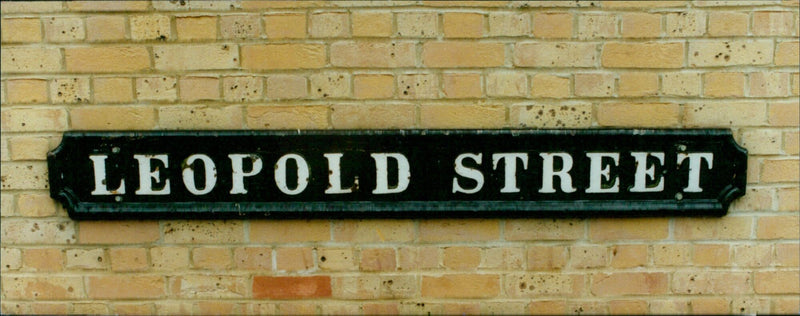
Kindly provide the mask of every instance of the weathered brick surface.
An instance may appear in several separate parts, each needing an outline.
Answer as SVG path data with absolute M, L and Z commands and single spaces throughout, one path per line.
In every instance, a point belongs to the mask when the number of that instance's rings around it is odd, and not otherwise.
M 798 285 L 799 133 L 798 17 L 796 0 L 728 1 L 209 1 L 86 1 L 2 2 L 1 129 L 0 148 L 2 196 L 1 203 L 2 314 L 523 314 L 611 314 L 796 313 L 800 306 Z M 576 128 L 727 128 L 748 152 L 746 195 L 733 202 L 727 215 L 720 217 L 593 218 L 383 219 L 73 221 L 48 192 L 47 152 L 57 147 L 64 130 L 410 129 L 419 128 Z M 266 167 L 258 177 L 271 177 Z

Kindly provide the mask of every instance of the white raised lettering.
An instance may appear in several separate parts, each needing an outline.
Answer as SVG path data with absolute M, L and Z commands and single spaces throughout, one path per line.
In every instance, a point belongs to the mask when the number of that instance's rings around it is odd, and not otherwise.
M 249 191 L 245 189 L 243 181 L 244 177 L 249 177 L 258 174 L 262 169 L 262 161 L 260 157 L 250 154 L 230 154 L 227 156 L 231 159 L 232 173 L 232 189 L 230 190 L 230 194 L 245 194 Z M 250 158 L 252 162 L 252 168 L 249 172 L 244 172 L 242 163 L 244 158 Z
M 502 193 L 513 193 L 520 192 L 516 182 L 516 160 L 518 159 L 522 160 L 523 170 L 527 169 L 528 155 L 527 153 L 497 153 L 492 155 L 493 163 L 493 169 L 497 169 L 498 163 L 500 160 L 504 160 L 505 170 L 504 187 L 499 191 Z
M 542 188 L 538 191 L 541 193 L 555 193 L 556 191 L 553 185 L 553 178 L 557 176 L 561 180 L 560 185 L 562 192 L 569 193 L 575 192 L 577 190 L 572 185 L 572 179 L 568 172 L 570 171 L 573 165 L 573 160 L 570 154 L 566 153 L 540 153 L 540 155 L 543 159 Z M 554 171 L 554 157 L 557 157 L 561 159 L 563 164 L 562 168 L 558 171 Z
M 217 174 L 215 164 L 209 156 L 202 154 L 194 154 L 185 159 L 185 166 L 182 172 L 183 181 L 186 188 L 189 192 L 195 195 L 205 195 L 213 190 L 217 180 Z M 197 159 L 203 162 L 205 179 L 203 189 L 198 189 L 195 183 L 195 166 L 192 166 Z
M 352 187 L 345 189 L 341 188 L 341 173 L 340 160 L 343 155 L 342 153 L 327 153 L 323 156 L 328 160 L 329 178 L 329 187 L 325 190 L 325 194 L 343 194 L 352 192 Z
M 613 178 L 613 183 L 609 188 L 604 188 L 602 183 L 603 179 L 610 181 L 612 178 L 609 165 L 603 165 L 603 158 L 612 158 L 615 166 L 619 164 L 619 153 L 587 153 L 586 156 L 590 158 L 590 172 L 589 187 L 584 191 L 587 193 L 615 193 L 619 192 L 619 179 L 615 175 Z
M 463 164 L 463 160 L 467 158 L 471 159 L 480 165 L 482 161 L 482 153 L 475 154 L 469 153 L 462 153 L 455 160 L 455 172 L 460 176 L 472 179 L 478 183 L 472 189 L 464 189 L 459 183 L 456 177 L 453 178 L 452 193 L 462 192 L 460 193 L 472 194 L 480 191 L 484 183 L 484 177 L 480 170 L 466 167 Z
M 119 187 L 117 189 L 110 191 L 107 188 L 107 178 L 105 165 L 105 161 L 108 156 L 106 155 L 90 155 L 89 157 L 93 163 L 95 185 L 95 189 L 91 193 L 91 195 L 120 195 L 125 193 L 125 184 L 124 179 L 121 179 Z
M 636 169 L 634 177 L 634 185 L 630 188 L 630 192 L 661 192 L 664 188 L 664 184 L 663 177 L 660 176 L 656 177 L 654 164 L 648 166 L 647 161 L 648 156 L 652 156 L 657 158 L 663 167 L 665 156 L 663 152 L 632 152 L 631 155 L 635 160 Z M 647 180 L 648 177 L 657 183 L 655 185 L 647 186 Z
M 409 185 L 411 176 L 409 163 L 406 157 L 399 153 L 377 153 L 370 156 L 375 160 L 376 168 L 376 186 L 372 193 L 375 194 L 388 194 L 399 193 L 405 191 Z M 388 157 L 397 160 L 398 170 L 398 182 L 396 186 L 390 188 L 388 184 Z
M 135 191 L 136 195 L 170 195 L 170 182 L 168 178 L 164 182 L 164 187 L 159 190 L 153 190 L 152 186 L 153 182 L 160 182 L 160 168 L 156 166 L 155 170 L 151 170 L 151 160 L 157 160 L 162 162 L 165 169 L 168 165 L 168 156 L 165 154 L 159 154 L 155 155 L 134 155 L 134 158 L 138 161 L 139 167 L 139 189 Z
M 309 179 L 309 168 L 306 161 L 302 156 L 295 154 L 286 154 L 279 159 L 276 164 L 274 177 L 277 186 L 283 193 L 291 195 L 296 195 L 302 192 L 307 187 Z M 295 160 L 297 167 L 297 186 L 293 189 L 289 189 L 286 180 L 286 162 L 290 159 Z
M 682 161 L 689 157 L 688 185 L 682 190 L 685 192 L 702 192 L 702 188 L 700 186 L 700 174 L 702 166 L 702 159 L 707 162 L 709 170 L 713 168 L 713 153 L 707 152 L 703 152 L 701 153 L 678 153 L 677 160 L 678 165 L 682 164 Z

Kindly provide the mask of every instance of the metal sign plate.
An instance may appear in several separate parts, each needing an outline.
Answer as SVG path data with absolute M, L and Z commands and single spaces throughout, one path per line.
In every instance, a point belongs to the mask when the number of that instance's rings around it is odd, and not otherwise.
M 715 129 L 687 130 L 598 129 L 594 130 L 389 130 L 85 132 L 65 132 L 61 145 L 47 155 L 51 195 L 62 202 L 73 219 L 229 218 L 363 218 L 530 217 L 723 216 L 732 200 L 745 194 L 747 152 L 736 144 L 728 130 Z

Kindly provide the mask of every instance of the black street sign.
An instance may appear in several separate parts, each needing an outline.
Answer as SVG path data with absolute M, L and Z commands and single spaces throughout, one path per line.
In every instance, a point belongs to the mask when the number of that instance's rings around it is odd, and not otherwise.
M 731 201 L 745 193 L 747 152 L 736 144 L 728 130 L 714 129 L 649 130 L 639 129 L 592 129 L 588 130 L 372 130 L 82 132 L 65 132 L 61 145 L 47 155 L 51 196 L 61 201 L 73 219 L 232 218 L 388 218 L 507 217 L 573 217 L 724 216 Z

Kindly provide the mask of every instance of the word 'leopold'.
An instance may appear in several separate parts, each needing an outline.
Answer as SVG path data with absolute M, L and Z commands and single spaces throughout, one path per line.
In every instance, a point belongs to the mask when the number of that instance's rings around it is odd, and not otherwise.
M 264 168 L 265 162 L 259 155 L 243 153 L 228 154 L 226 161 L 214 161 L 208 154 L 196 153 L 182 158 L 182 171 L 170 177 L 162 177 L 161 171 L 167 169 L 172 158 L 167 154 L 132 154 L 138 165 L 138 185 L 134 195 L 169 195 L 175 182 L 181 182 L 187 191 L 196 196 L 205 195 L 215 190 L 225 190 L 232 195 L 249 194 L 244 179 L 257 179 Z M 517 182 L 518 172 L 530 171 L 533 167 L 529 162 L 529 153 L 523 152 L 477 153 L 467 152 L 456 155 L 453 163 L 451 193 L 472 194 L 480 192 L 484 187 L 486 177 L 480 166 L 491 163 L 491 172 L 497 172 L 503 182 L 499 193 L 515 193 L 521 190 L 536 190 L 540 193 L 572 193 L 578 190 L 572 182 L 574 158 L 572 154 L 564 152 L 539 152 L 541 181 L 539 188 L 520 188 Z M 588 183 L 582 190 L 587 193 L 616 193 L 620 191 L 619 175 L 611 170 L 620 166 L 620 159 L 634 159 L 633 184 L 626 189 L 630 192 L 660 192 L 664 190 L 664 173 L 656 171 L 664 168 L 667 159 L 673 159 L 677 166 L 688 163 L 688 176 L 682 192 L 703 192 L 700 183 L 701 171 L 713 169 L 714 156 L 712 152 L 677 153 L 669 157 L 663 152 L 613 152 L 585 152 L 588 162 Z M 375 184 L 371 189 L 372 194 L 397 194 L 405 191 L 414 178 L 409 160 L 404 154 L 395 152 L 370 153 L 374 163 Z M 285 195 L 297 195 L 305 191 L 311 178 L 309 164 L 301 154 L 289 153 L 279 157 L 274 164 L 274 184 Z M 88 155 L 93 164 L 94 188 L 90 195 L 124 195 L 128 185 L 123 177 L 116 185 L 109 185 L 106 170 L 108 154 Z M 343 153 L 323 153 L 327 163 L 328 174 L 325 194 L 349 194 L 359 189 L 357 176 L 349 182 L 354 184 L 343 188 L 341 161 L 346 158 Z M 229 164 L 225 170 L 230 170 L 228 185 L 224 188 L 217 188 L 217 165 L 221 163 Z M 202 184 L 197 183 L 196 179 L 205 179 Z

